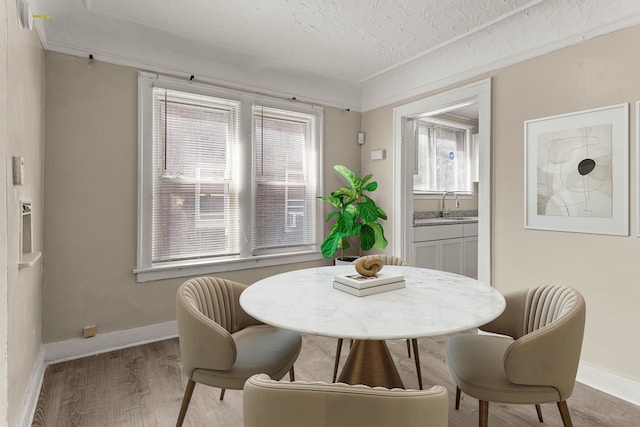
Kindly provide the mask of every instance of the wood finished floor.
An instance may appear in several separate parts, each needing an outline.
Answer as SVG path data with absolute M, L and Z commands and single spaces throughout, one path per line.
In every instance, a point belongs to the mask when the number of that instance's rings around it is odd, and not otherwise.
M 52 365 L 47 368 L 32 426 L 174 426 L 187 381 L 181 372 L 179 345 L 176 338 Z M 640 408 L 578 383 L 568 403 L 574 427 L 640 427 Z M 419 340 L 422 371 L 425 388 L 438 383 L 446 386 L 450 396 L 449 427 L 477 426 L 478 400 L 463 395 L 460 411 L 453 408 L 455 391 L 445 360 L 446 337 Z M 242 426 L 242 391 L 228 390 L 222 403 L 219 399 L 219 390 L 197 384 L 184 426 L 216 426 L 223 427 Z M 336 339 L 304 335 L 302 351 L 295 366 L 297 380 L 331 381 Z M 504 405 L 492 403 L 489 409 L 489 425 L 494 427 L 503 426 L 563 426 L 556 405 L 542 405 L 544 424 L 539 424 L 533 405 Z M 407 355 L 404 341 L 390 341 L 389 345 L 406 388 L 417 388 L 414 363 Z M 345 341 L 342 364 L 348 352 L 348 345 Z

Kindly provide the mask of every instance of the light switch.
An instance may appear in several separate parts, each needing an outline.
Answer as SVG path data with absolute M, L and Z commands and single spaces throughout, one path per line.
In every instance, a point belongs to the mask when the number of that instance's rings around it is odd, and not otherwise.
M 13 185 L 23 185 L 24 169 L 24 158 L 15 156 L 13 158 Z

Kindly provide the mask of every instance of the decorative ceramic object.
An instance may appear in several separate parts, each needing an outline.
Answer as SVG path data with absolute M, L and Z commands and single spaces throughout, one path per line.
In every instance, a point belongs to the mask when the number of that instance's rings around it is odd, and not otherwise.
M 364 276 L 375 276 L 383 267 L 383 262 L 381 259 L 370 257 L 365 257 L 357 260 L 355 264 L 356 271 L 360 274 Z

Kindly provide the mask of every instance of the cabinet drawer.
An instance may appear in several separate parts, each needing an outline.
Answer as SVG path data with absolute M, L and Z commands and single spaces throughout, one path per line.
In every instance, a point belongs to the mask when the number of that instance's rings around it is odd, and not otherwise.
M 472 224 L 452 224 L 450 225 L 437 225 L 429 226 L 413 227 L 414 242 L 438 240 L 454 238 L 459 238 L 464 236 L 463 225 L 474 225 Z M 477 233 L 477 223 L 476 225 L 476 235 Z

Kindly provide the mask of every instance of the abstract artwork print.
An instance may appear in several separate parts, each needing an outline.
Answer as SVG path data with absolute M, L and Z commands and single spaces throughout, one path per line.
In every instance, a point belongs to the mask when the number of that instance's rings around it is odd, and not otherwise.
M 612 161 L 612 124 L 604 124 L 538 134 L 537 147 L 537 215 L 558 216 L 611 218 L 613 206 L 612 200 L 613 192 Z
M 629 104 L 619 104 L 600 108 L 529 120 L 525 121 L 525 228 L 568 232 L 619 235 L 629 235 Z

